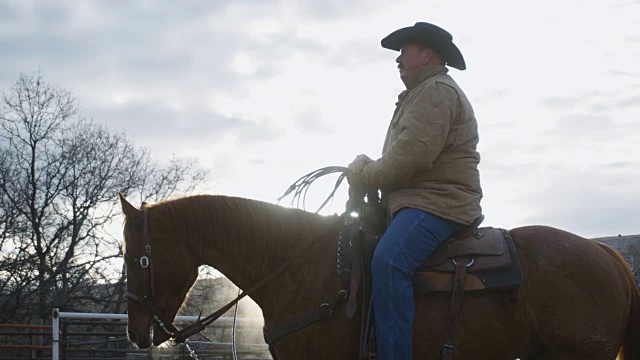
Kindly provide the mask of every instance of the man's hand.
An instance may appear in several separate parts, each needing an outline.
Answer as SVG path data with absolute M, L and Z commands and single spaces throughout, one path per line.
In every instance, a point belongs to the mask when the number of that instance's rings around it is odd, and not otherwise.
M 355 188 L 362 189 L 366 186 L 366 182 L 362 171 L 366 165 L 374 161 L 366 155 L 362 154 L 356 157 L 348 166 L 347 177 L 348 182 L 350 186 Z
M 359 173 L 363 170 L 366 165 L 373 161 L 373 160 L 368 157 L 368 156 L 364 154 L 359 154 L 348 166 L 348 168 L 351 173 Z
M 365 166 L 373 161 L 367 155 L 361 154 L 356 157 L 348 166 L 348 169 L 346 173 L 349 185 L 349 200 L 347 204 L 347 208 L 356 209 L 363 200 L 368 186 L 362 170 L 366 167 Z

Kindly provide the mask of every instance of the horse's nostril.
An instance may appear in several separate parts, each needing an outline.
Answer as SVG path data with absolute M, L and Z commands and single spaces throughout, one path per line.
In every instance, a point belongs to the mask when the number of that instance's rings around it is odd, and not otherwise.
M 135 333 L 129 330 L 127 333 L 128 333 L 128 337 L 131 342 L 136 343 L 136 337 Z

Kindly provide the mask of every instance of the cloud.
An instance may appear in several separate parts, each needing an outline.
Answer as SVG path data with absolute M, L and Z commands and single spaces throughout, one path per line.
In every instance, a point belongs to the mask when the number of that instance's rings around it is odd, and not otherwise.
M 379 4 L 383 4 L 384 2 L 380 0 L 352 0 L 348 1 L 336 0 L 307 0 L 294 2 L 298 7 L 300 15 L 306 18 L 311 18 L 316 20 L 333 21 L 355 14 L 360 14 L 360 15 L 374 11 Z
M 482 104 L 486 104 L 496 100 L 498 100 L 508 95 L 510 93 L 506 90 L 502 89 L 493 89 L 480 96 L 475 99 L 475 103 Z
M 187 88 L 199 88 L 222 89 L 226 92 L 237 91 L 249 81 L 274 77 L 284 69 L 277 64 L 297 50 L 310 53 L 326 53 L 324 46 L 313 40 L 301 36 L 294 31 L 281 31 L 268 38 L 255 37 L 246 27 L 220 26 L 229 23 L 224 16 L 235 8 L 244 6 L 257 14 L 255 22 L 269 18 L 278 10 L 266 2 L 218 2 L 206 3 L 191 1 L 178 5 L 165 4 L 161 7 L 146 6 L 141 2 L 127 2 L 116 5 L 108 1 L 95 1 L 74 7 L 56 3 L 44 6 L 13 8 L 12 12 L 20 15 L 13 21 L 14 28 L 21 23 L 30 24 L 29 28 L 17 33 L 0 34 L 0 46 L 3 50 L 0 56 L 0 64 L 7 73 L 32 72 L 40 66 L 45 74 L 55 71 L 74 84 L 89 81 L 96 83 L 137 84 L 155 87 L 177 85 Z M 237 68 L 238 55 L 249 59 L 254 70 L 245 74 Z M 21 59 L 29 59 L 26 63 Z
M 543 8 L 553 5 L 549 1 L 533 6 L 509 5 L 502 20 L 488 23 L 476 14 L 497 5 L 489 2 L 455 18 L 446 18 L 458 9 L 453 2 L 409 1 L 398 6 L 381 1 L 293 0 L 184 1 L 168 2 L 92 0 L 82 2 L 13 0 L 0 3 L 0 89 L 6 89 L 22 74 L 40 70 L 47 81 L 74 91 L 84 115 L 117 131 L 123 131 L 156 154 L 168 151 L 198 157 L 203 165 L 210 165 L 221 190 L 244 195 L 269 193 L 267 183 L 286 184 L 289 179 L 328 162 L 347 162 L 345 153 L 378 152 L 396 96 L 403 86 L 393 68 L 394 53 L 379 47 L 380 37 L 420 19 L 406 20 L 417 14 L 429 14 L 429 20 L 449 28 L 476 71 L 453 73 L 473 101 L 480 124 L 481 169 L 491 215 L 499 218 L 495 225 L 528 219 L 554 222 L 574 229 L 583 216 L 585 229 L 594 226 L 594 217 L 565 202 L 598 201 L 594 211 L 622 211 L 630 202 L 607 187 L 636 175 L 640 124 L 635 113 L 640 102 L 635 64 L 637 32 L 638 7 L 626 6 L 623 11 L 606 2 L 587 3 L 578 14 L 571 6 L 556 6 L 551 17 Z M 558 56 L 544 60 L 531 54 L 531 44 L 539 44 Z M 587 196 L 565 192 L 566 181 L 583 188 Z M 598 13 L 602 26 L 595 29 L 589 15 Z M 357 141 L 344 141 L 352 131 L 362 132 Z M 568 29 L 563 19 L 569 16 L 576 21 Z M 636 199 L 635 190 L 627 187 L 628 198 Z M 548 26 L 532 26 L 542 18 Z M 612 201 L 593 193 L 604 191 Z M 364 118 L 370 126 L 361 127 Z
M 617 100 L 616 106 L 619 108 L 625 108 L 636 107 L 640 106 L 640 95 L 636 95 L 638 96 L 633 96 L 622 99 L 621 98 L 618 102 Z
M 355 69 L 378 62 L 383 63 L 389 63 L 390 67 L 394 66 L 394 60 L 397 55 L 393 55 L 389 50 L 384 49 L 379 46 L 379 40 L 369 39 L 366 42 L 364 39 L 347 41 L 339 45 L 334 49 L 327 49 L 328 51 L 324 52 L 324 62 L 330 66 L 351 70 Z
M 301 112 L 296 118 L 295 123 L 297 128 L 301 130 L 304 133 L 308 134 L 329 135 L 334 134 L 335 130 L 329 126 L 322 123 L 322 119 L 320 115 L 320 110 L 311 108 Z
M 640 95 L 630 95 L 630 93 L 637 92 L 633 87 L 629 87 L 623 90 L 604 92 L 597 90 L 586 92 L 582 92 L 578 94 L 569 96 L 549 96 L 542 99 L 541 103 L 550 110 L 557 111 L 577 111 L 580 109 L 596 113 L 601 113 L 615 111 L 621 109 L 638 106 L 640 105 Z
M 498 160 L 482 162 L 480 166 L 484 175 L 496 178 L 506 178 L 516 176 L 525 175 L 525 177 L 528 173 L 540 171 L 542 168 L 542 164 L 535 162 L 524 162 L 516 165 Z
M 0 19 L 5 21 L 11 19 L 16 15 L 16 11 L 14 7 L 15 6 L 12 6 L 11 2 L 6 1 L 4 2 L 0 2 Z
M 575 113 L 567 115 L 561 116 L 557 118 L 556 126 L 551 130 L 550 135 L 557 136 L 561 136 L 570 138 L 581 137 L 588 137 L 594 140 L 599 140 L 608 141 L 610 137 L 620 133 L 619 129 L 616 125 L 614 119 L 610 116 L 605 114 L 585 113 Z
M 30 29 L 19 33 L 0 37 L 4 55 L 0 60 L 3 68 L 25 72 L 33 71 L 39 65 L 45 73 L 58 68 L 65 72 L 66 78 L 75 81 L 99 81 L 112 78 L 127 79 L 131 81 L 147 81 L 151 77 L 159 78 L 158 72 L 177 78 L 193 65 L 179 47 L 175 50 L 167 46 L 169 38 L 178 25 L 178 20 L 168 21 L 165 16 L 140 16 L 141 12 L 136 6 L 137 2 L 127 2 L 118 5 L 127 8 L 111 7 L 105 2 L 87 2 L 78 9 L 67 8 L 61 3 L 49 3 L 48 7 L 37 6 L 30 10 L 23 8 L 17 21 L 31 24 Z M 25 58 L 37 63 L 23 64 L 14 60 Z M 184 45 L 193 44 L 193 40 L 185 40 Z
M 626 42 L 634 44 L 636 43 L 640 43 L 640 36 L 629 35 L 625 35 L 624 39 L 625 41 Z
M 617 162 L 612 162 L 600 165 L 604 168 L 610 168 L 614 169 L 627 168 L 627 169 L 634 165 L 632 162 L 626 161 L 615 161 Z
M 585 93 L 577 95 L 571 96 L 551 96 L 547 97 L 542 100 L 542 104 L 551 109 L 556 110 L 565 110 L 572 109 L 595 97 L 599 95 L 599 93 L 594 91 L 594 92 Z
M 607 70 L 607 73 L 614 76 L 626 77 L 630 77 L 635 78 L 640 77 L 640 74 L 627 71 L 620 70 L 614 69 L 611 69 Z
M 218 2 L 187 1 L 179 4 L 165 3 L 161 6 L 151 6 L 142 2 L 128 2 L 116 4 L 110 1 L 95 1 L 72 5 L 62 2 L 54 2 L 41 6 L 26 2 L 3 3 L 0 8 L 0 16 L 11 20 L 0 25 L 4 31 L 0 32 L 0 63 L 0 87 L 6 89 L 16 80 L 19 73 L 31 73 L 39 68 L 48 82 L 73 90 L 85 115 L 117 131 L 125 132 L 145 146 L 167 150 L 167 144 L 176 149 L 197 144 L 211 146 L 226 138 L 238 146 L 275 141 L 287 131 L 276 126 L 267 117 L 256 119 L 244 115 L 224 114 L 212 108 L 212 101 L 222 95 L 239 99 L 247 97 L 255 83 L 268 81 L 287 70 L 282 61 L 302 53 L 311 58 L 325 59 L 334 53 L 325 45 L 300 33 L 295 27 L 285 24 L 264 36 L 264 32 L 251 32 L 252 26 L 264 26 L 278 16 L 277 1 L 248 1 Z M 329 134 L 333 130 L 317 120 L 296 124 L 303 132 Z
M 180 143 L 189 144 L 196 142 L 206 143 L 231 137 L 240 142 L 261 142 L 270 141 L 280 136 L 281 132 L 274 128 L 267 122 L 225 116 L 213 110 L 195 107 L 191 107 L 187 109 L 171 109 L 161 102 L 139 102 L 113 105 L 106 107 L 89 109 L 92 118 L 99 123 L 108 124 L 110 128 L 116 129 L 127 133 L 146 143 L 163 143 L 178 147 Z

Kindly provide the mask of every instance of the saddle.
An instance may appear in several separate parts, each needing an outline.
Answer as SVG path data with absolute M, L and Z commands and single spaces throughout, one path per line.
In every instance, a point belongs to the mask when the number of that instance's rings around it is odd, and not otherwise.
M 476 224 L 482 221 L 483 215 L 472 224 L 467 232 L 459 237 L 454 236 L 440 245 L 437 249 L 418 270 L 414 276 L 414 290 L 417 294 L 432 293 L 447 293 L 453 291 L 454 279 L 457 266 L 459 262 L 464 263 L 466 275 L 463 291 L 502 290 L 516 287 L 522 283 L 522 274 L 516 250 L 509 232 L 505 230 L 491 227 L 478 228 Z
M 417 271 L 413 280 L 415 294 L 451 294 L 451 299 L 444 345 L 441 353 L 442 359 L 451 360 L 455 349 L 455 335 L 461 311 L 461 301 L 466 291 L 498 291 L 515 290 L 522 282 L 522 273 L 516 248 L 507 230 L 490 227 L 478 228 L 484 219 L 483 215 L 441 244 Z M 370 315 L 370 262 L 381 233 L 379 229 L 374 230 L 365 219 L 344 225 L 340 234 L 338 246 L 338 275 L 350 290 L 347 306 L 347 317 L 354 317 L 358 294 L 360 294 L 362 314 L 360 349 L 360 359 L 375 359 L 375 337 L 373 333 L 373 325 L 366 322 Z M 517 301 L 516 292 L 510 291 L 511 301 Z M 371 214 L 377 212 L 370 209 L 362 212 Z
M 453 291 L 454 275 L 458 262 L 464 263 L 467 275 L 464 286 L 464 291 L 501 290 L 517 287 L 522 281 L 522 274 L 518 257 L 512 238 L 507 230 L 490 227 L 478 228 L 484 219 L 483 214 L 470 225 L 466 227 L 441 244 L 416 272 L 413 281 L 415 294 L 446 293 Z M 361 267 L 353 257 L 365 256 L 364 263 L 369 262 L 380 236 L 360 223 L 354 222 L 343 227 L 339 239 L 337 273 L 344 283 L 349 284 L 354 266 Z

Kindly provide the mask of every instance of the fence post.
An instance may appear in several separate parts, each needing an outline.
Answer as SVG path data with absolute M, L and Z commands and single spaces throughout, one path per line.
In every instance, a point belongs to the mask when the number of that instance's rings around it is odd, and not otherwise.
M 52 313 L 52 360 L 59 360 L 59 308 L 53 308 Z

